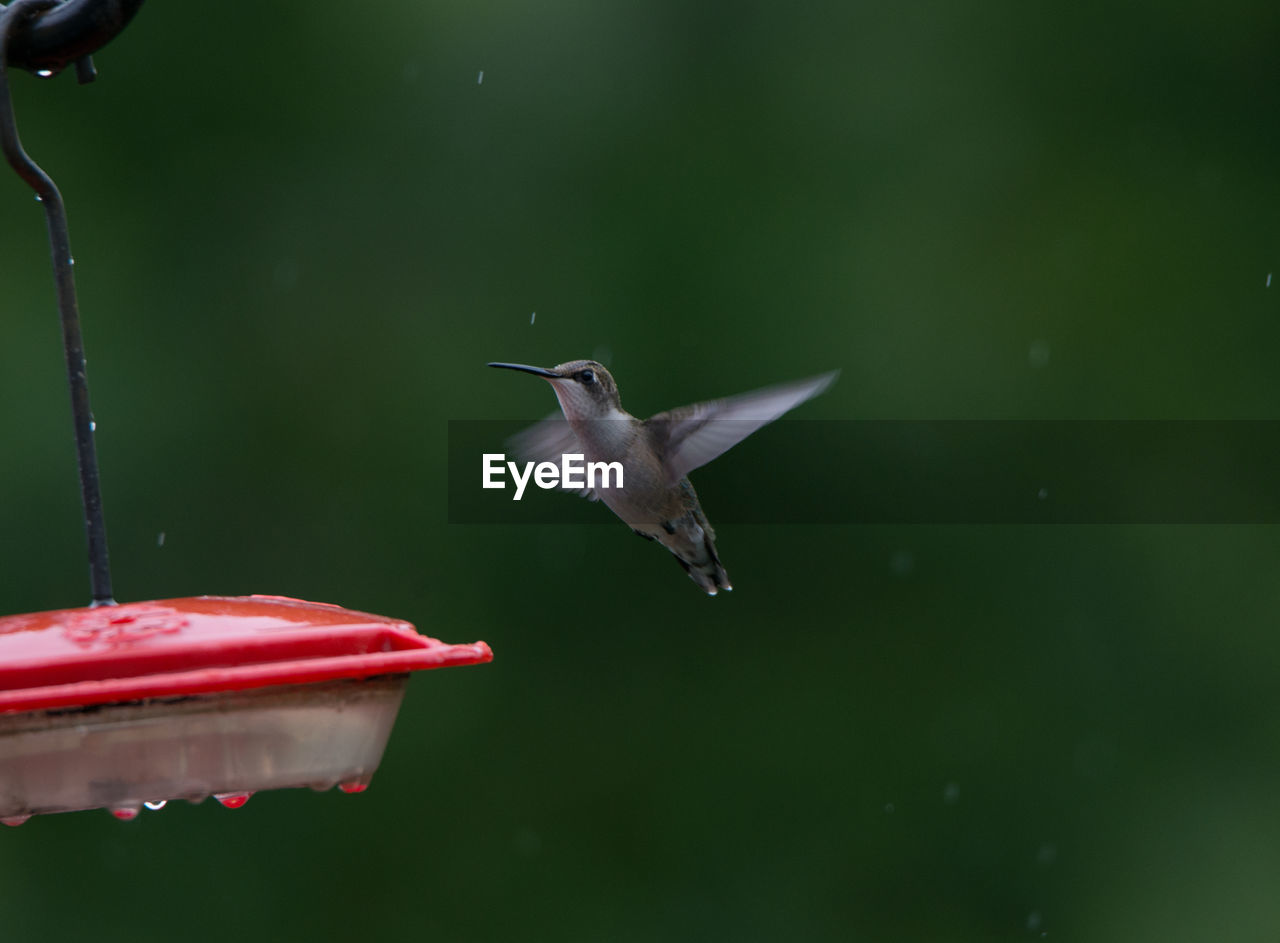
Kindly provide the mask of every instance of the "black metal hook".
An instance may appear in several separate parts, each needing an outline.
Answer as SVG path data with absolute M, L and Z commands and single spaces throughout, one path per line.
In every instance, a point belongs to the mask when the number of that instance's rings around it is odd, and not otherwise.
M 33 20 L 24 17 L 24 22 L 16 25 L 8 40 L 7 64 L 43 76 L 56 75 L 73 62 L 77 65 L 78 79 L 82 84 L 93 80 L 96 74 L 90 56 L 113 38 L 127 26 L 144 0 L 66 0 L 60 3 L 46 5 L 44 14 Z
M 51 45 L 41 47 L 39 37 L 51 35 L 41 31 L 41 24 L 58 12 L 77 6 L 82 12 L 95 6 L 97 0 L 75 0 L 58 6 L 58 0 L 18 0 L 0 9 L 0 148 L 18 175 L 32 187 L 45 210 L 70 390 L 83 505 L 85 515 L 93 606 L 114 605 L 104 520 L 83 345 L 78 312 L 66 215 L 62 197 L 52 179 L 27 155 L 20 142 L 12 106 L 7 72 L 15 50 L 27 50 L 27 62 L 44 66 L 56 61 L 62 65 L 36 70 L 53 72 L 72 61 L 80 61 L 81 81 L 85 81 L 87 55 L 114 35 L 95 34 L 100 41 L 86 45 L 88 32 L 53 33 L 68 43 L 54 56 Z M 80 36 L 79 43 L 72 43 L 68 36 Z M 45 49 L 32 60 L 32 50 Z

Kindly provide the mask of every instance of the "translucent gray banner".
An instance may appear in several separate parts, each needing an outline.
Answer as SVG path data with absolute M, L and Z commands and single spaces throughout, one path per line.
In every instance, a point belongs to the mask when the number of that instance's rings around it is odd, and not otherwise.
M 766 426 L 690 476 L 712 523 L 963 524 L 1280 524 L 1280 421 L 1016 420 L 1003 421 L 782 420 Z M 448 519 L 450 523 L 616 523 L 607 509 L 567 493 L 539 488 L 531 472 L 519 502 L 511 470 L 504 465 L 504 488 L 483 488 L 484 455 L 501 455 L 525 475 L 527 455 L 520 455 L 509 439 L 531 424 L 526 421 L 449 421 Z M 711 429 L 703 434 L 731 439 L 742 429 Z

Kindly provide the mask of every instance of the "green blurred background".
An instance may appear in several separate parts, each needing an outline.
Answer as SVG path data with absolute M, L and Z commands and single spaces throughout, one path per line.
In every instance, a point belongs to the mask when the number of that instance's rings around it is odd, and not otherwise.
M 637 414 L 839 367 L 841 382 L 804 412 L 821 419 L 1280 418 L 1279 6 L 1266 2 L 775 4 L 590 3 L 181 4 L 152 1 L 98 60 L 98 83 L 13 77 L 23 142 L 59 183 L 70 209 L 118 599 L 265 591 L 407 617 L 428 635 L 493 644 L 493 665 L 418 675 L 369 793 L 266 792 L 238 811 L 182 803 L 123 825 L 103 812 L 44 817 L 0 835 L 0 932 L 5 940 L 418 939 L 457 941 L 1266 939 L 1280 926 L 1280 635 L 1280 534 L 1270 527 L 720 525 L 720 550 L 738 591 L 708 600 L 662 552 L 616 525 L 449 526 L 444 492 L 447 419 L 540 418 L 555 405 L 543 383 L 482 369 L 493 358 L 545 365 L 589 355 L 607 361 Z M 0 613 L 83 605 L 88 594 L 67 402 L 42 214 L 28 189 L 0 173 Z M 714 522 L 716 466 L 694 476 Z

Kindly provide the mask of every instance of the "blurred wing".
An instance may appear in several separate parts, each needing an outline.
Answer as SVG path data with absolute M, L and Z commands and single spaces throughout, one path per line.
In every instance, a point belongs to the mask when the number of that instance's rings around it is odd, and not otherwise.
M 533 463 L 550 462 L 560 466 L 563 453 L 582 454 L 583 449 L 571 426 L 559 411 L 511 437 L 507 444 L 520 460 Z M 558 489 L 576 493 L 593 501 L 600 500 L 595 489 L 562 488 Z
M 655 415 L 646 422 L 655 445 L 663 456 L 668 482 L 674 484 L 693 470 L 711 461 L 755 431 L 828 388 L 839 375 L 839 370 L 807 379 L 774 386 L 722 399 L 695 404 Z

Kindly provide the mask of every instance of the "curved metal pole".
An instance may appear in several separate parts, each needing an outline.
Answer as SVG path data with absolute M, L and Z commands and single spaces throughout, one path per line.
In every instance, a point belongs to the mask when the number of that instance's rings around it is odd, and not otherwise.
M 94 437 L 94 425 L 90 408 L 85 362 L 72 267 L 74 263 L 71 253 L 66 215 L 62 198 L 54 182 L 24 151 L 18 136 L 8 84 L 8 46 L 15 29 L 22 21 L 55 5 L 57 0 L 17 0 L 0 12 L 0 145 L 6 158 L 21 178 L 34 189 L 44 208 L 49 237 L 71 397 L 81 489 L 85 515 L 93 606 L 114 605 Z

